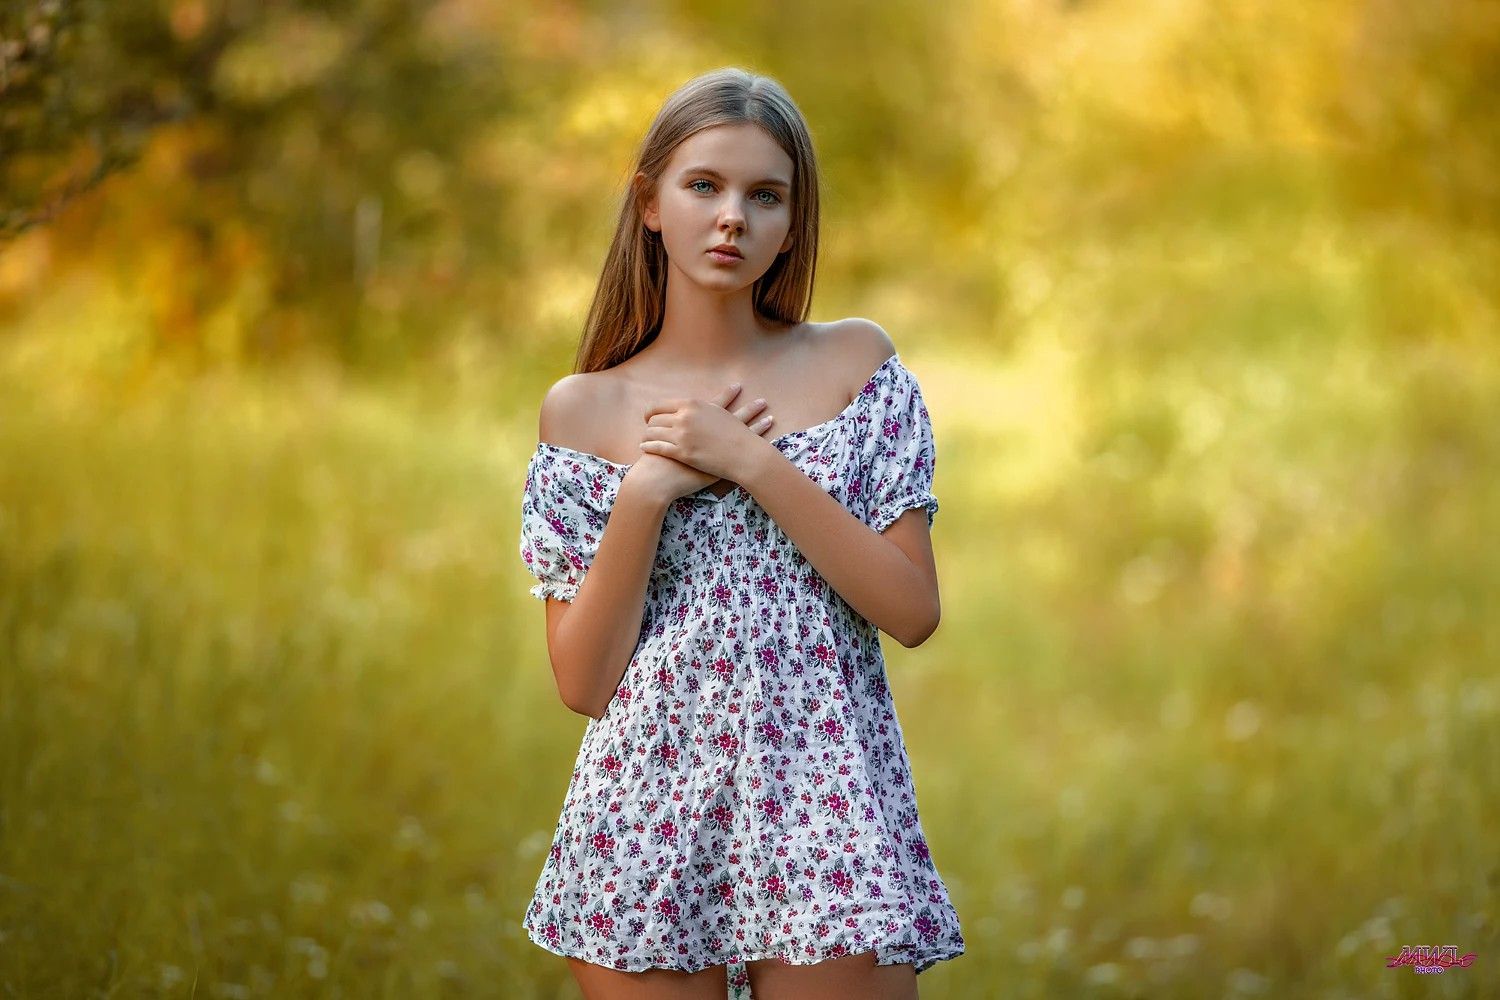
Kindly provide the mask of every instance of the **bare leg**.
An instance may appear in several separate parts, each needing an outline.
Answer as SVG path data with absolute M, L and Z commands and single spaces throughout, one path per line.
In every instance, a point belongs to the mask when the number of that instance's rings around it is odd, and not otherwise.
M 711 967 L 692 973 L 667 969 L 652 969 L 639 972 L 623 972 L 570 957 L 567 960 L 586 1000 L 725 1000 L 728 990 L 726 966 Z
M 879 966 L 873 951 L 826 960 L 812 965 L 791 965 L 776 959 L 751 961 L 747 965 L 754 1000 L 918 1000 L 915 970 L 911 962 Z

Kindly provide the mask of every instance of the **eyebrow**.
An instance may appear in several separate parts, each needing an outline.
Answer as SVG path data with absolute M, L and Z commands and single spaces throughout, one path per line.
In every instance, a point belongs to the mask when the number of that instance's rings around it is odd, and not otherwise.
M 712 177 L 720 181 L 725 181 L 725 177 L 714 169 L 704 166 L 697 166 L 687 168 L 681 172 L 680 176 L 685 176 L 693 174 L 701 174 Z M 777 178 L 764 178 L 753 182 L 751 186 L 760 185 L 778 187 L 789 190 L 790 182 Z

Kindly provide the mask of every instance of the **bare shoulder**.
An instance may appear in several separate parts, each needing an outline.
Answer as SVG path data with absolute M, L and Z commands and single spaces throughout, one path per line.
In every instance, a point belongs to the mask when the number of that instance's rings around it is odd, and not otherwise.
M 588 451 L 592 442 L 594 417 L 607 402 L 611 388 L 603 372 L 580 372 L 567 375 L 555 382 L 545 394 L 540 409 L 538 427 L 538 441 L 581 450 Z
M 897 352 L 894 342 L 880 325 L 866 318 L 852 317 L 826 324 L 821 333 L 830 357 L 837 360 L 837 370 L 848 371 L 852 379 L 860 385 L 889 358 Z

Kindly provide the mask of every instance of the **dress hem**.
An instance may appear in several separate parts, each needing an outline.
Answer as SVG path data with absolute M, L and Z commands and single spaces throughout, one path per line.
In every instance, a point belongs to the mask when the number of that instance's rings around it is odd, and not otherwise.
M 821 954 L 811 961 L 793 960 L 775 951 L 758 950 L 737 952 L 725 958 L 712 960 L 696 965 L 658 965 L 627 961 L 628 968 L 605 964 L 585 955 L 563 950 L 539 937 L 524 921 L 522 925 L 532 943 L 545 950 L 560 957 L 576 959 L 616 971 L 631 973 L 660 969 L 693 973 L 720 966 L 743 965 L 753 961 L 776 959 L 793 966 L 808 966 L 840 956 Z M 883 964 L 912 964 L 915 974 L 919 975 L 939 962 L 954 959 L 966 953 L 966 944 L 951 942 L 935 945 L 913 958 Z M 846 951 L 845 955 L 872 952 L 878 953 L 886 945 L 880 941 L 851 946 L 859 949 Z M 819 953 L 833 950 L 827 945 L 840 943 L 836 936 L 821 942 Z M 896 945 L 899 950 L 910 950 L 916 946 Z

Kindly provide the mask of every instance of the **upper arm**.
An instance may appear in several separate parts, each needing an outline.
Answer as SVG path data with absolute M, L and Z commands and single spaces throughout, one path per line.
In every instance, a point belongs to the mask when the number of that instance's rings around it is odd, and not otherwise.
M 928 582 L 935 599 L 938 593 L 938 578 L 926 509 L 918 507 L 906 510 L 881 534 L 897 545 Z
M 915 508 L 906 511 L 884 531 L 883 535 L 897 545 L 928 582 L 935 601 L 938 600 L 938 579 L 927 514 L 924 508 Z M 839 346 L 845 356 L 857 355 L 861 362 L 854 367 L 866 377 L 897 351 L 894 342 L 879 324 L 866 318 L 851 317 L 835 325 L 843 342 Z
M 584 422 L 593 405 L 593 387 L 585 373 L 574 373 L 563 377 L 552 385 L 544 396 L 538 417 L 538 440 L 568 447 L 582 446 L 575 443 L 586 441 L 588 429 Z M 556 631 L 572 602 L 550 596 L 545 599 L 546 635 L 549 650 L 555 648 Z
M 556 648 L 556 639 L 557 631 L 572 602 L 549 596 L 545 601 L 545 631 L 547 646 L 549 653 Z

